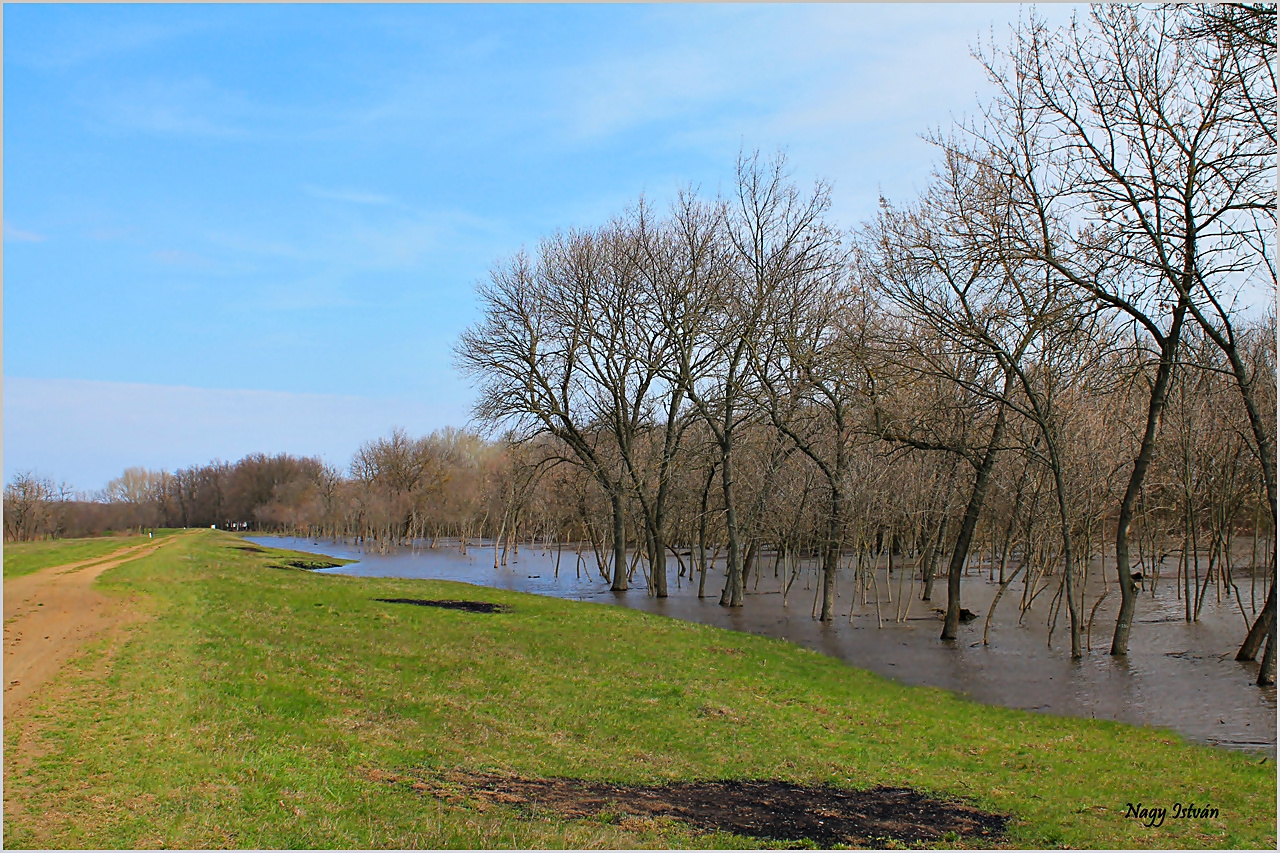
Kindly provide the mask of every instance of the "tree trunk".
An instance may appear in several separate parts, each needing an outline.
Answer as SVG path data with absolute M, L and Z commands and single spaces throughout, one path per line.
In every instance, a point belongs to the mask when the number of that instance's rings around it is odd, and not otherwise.
M 668 596 L 666 565 L 666 546 L 661 534 L 658 530 L 652 530 L 649 537 L 651 544 L 650 569 L 654 593 L 657 598 L 664 598 Z
M 744 590 L 751 577 L 751 572 L 757 559 L 758 540 L 753 538 L 747 548 L 746 554 L 743 559 L 743 567 L 742 574 Z M 758 586 L 758 574 L 757 576 L 757 588 Z
M 726 452 L 721 462 L 722 486 L 725 504 L 727 541 L 727 573 L 726 582 L 720 601 L 721 606 L 738 607 L 743 606 L 743 586 L 739 544 L 739 534 L 733 495 L 733 486 L 731 456 Z
M 930 539 L 924 554 L 921 566 L 922 582 L 923 586 L 922 601 L 931 601 L 933 583 L 936 573 L 937 550 L 945 538 L 949 519 L 944 517 L 941 523 L 938 533 Z
M 1111 656 L 1127 656 L 1129 635 L 1136 603 L 1138 587 L 1132 576 L 1129 553 L 1129 535 L 1137 498 L 1153 456 L 1156 435 L 1167 396 L 1167 391 L 1172 374 L 1183 320 L 1186 310 L 1186 302 L 1183 298 L 1174 312 L 1170 330 L 1161 347 L 1161 360 L 1149 400 L 1147 423 L 1117 520 L 1116 551 L 1117 572 L 1120 584 L 1121 602 L 1110 652 Z
M 839 565 L 843 520 L 842 516 L 843 504 L 836 482 L 832 482 L 830 486 L 832 491 L 832 504 L 828 522 L 827 539 L 823 552 L 822 575 L 822 601 L 820 621 L 827 622 L 833 620 L 834 602 L 834 584 Z
M 1262 610 L 1258 615 L 1250 629 L 1246 638 L 1234 659 L 1238 661 L 1251 661 L 1255 659 L 1262 644 L 1269 634 L 1274 626 L 1276 613 L 1275 590 L 1275 578 L 1273 569 L 1273 577 L 1271 587 Z
M 941 640 L 953 640 L 957 638 L 961 606 L 961 576 L 984 503 L 999 443 L 1002 439 L 1006 421 L 1006 407 L 1001 403 L 989 442 L 977 471 L 972 493 L 964 514 L 956 545 L 951 556 L 948 572 L 948 603 Z
M 621 495 L 614 491 L 611 497 L 613 520 L 613 535 L 614 563 L 611 590 L 616 592 L 628 590 L 626 555 L 626 545 L 625 512 Z
M 1270 623 L 1267 633 L 1266 644 L 1257 680 L 1258 686 L 1266 686 L 1274 684 L 1276 675 L 1275 644 L 1275 634 L 1276 628 L 1274 618 Z
M 707 528 L 707 519 L 709 495 L 714 479 L 715 468 L 713 464 L 710 469 L 702 492 L 700 510 L 698 532 L 698 554 L 697 561 L 700 574 L 699 578 L 698 599 L 705 598 L 705 588 L 707 571 L 706 550 Z

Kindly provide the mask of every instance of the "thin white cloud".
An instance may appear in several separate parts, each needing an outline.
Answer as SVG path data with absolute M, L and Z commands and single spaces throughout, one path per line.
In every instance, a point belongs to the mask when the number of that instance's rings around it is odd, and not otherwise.
M 134 229 L 114 226 L 91 227 L 86 233 L 90 239 L 107 242 L 121 239 L 135 233 Z
M 904 120 L 919 126 L 907 133 L 924 132 L 929 124 L 949 121 L 948 111 L 967 112 L 976 105 L 975 94 L 988 85 L 980 65 L 969 53 L 980 37 L 1003 37 L 1005 25 L 1019 15 L 1019 7 L 1008 5 L 885 4 L 800 4 L 780 6 L 655 8 L 645 28 L 654 31 L 624 53 L 597 53 L 560 67 L 554 78 L 555 97 L 550 108 L 569 140 L 596 139 L 652 125 L 667 126 L 655 139 L 719 150 L 744 140 L 749 148 L 768 141 L 830 138 L 847 153 L 865 142 L 849 130 Z M 1066 19 L 1074 6 L 1048 9 L 1050 20 Z
M 344 202 L 359 205 L 385 206 L 395 204 L 395 200 L 389 196 L 375 193 L 348 189 L 333 190 L 305 184 L 302 188 L 305 193 L 315 198 Z
M 85 97 L 84 102 L 95 122 L 101 126 L 117 130 L 174 136 L 222 139 L 246 138 L 252 135 L 243 122 L 257 111 L 251 102 L 243 96 L 223 89 L 202 78 L 154 79 L 109 89 L 101 88 L 96 94 Z
M 421 209 L 397 202 L 387 204 L 357 204 L 352 212 L 313 223 L 287 240 L 268 234 L 247 235 L 226 229 L 208 233 L 209 242 L 233 256 L 260 257 L 269 262 L 299 262 L 322 278 L 343 278 L 364 272 L 375 271 L 423 269 L 430 255 L 447 247 L 454 252 L 467 250 L 506 230 L 505 222 L 461 210 L 441 210 Z
M 219 230 L 208 233 L 207 238 L 211 244 L 235 253 L 292 260 L 314 260 L 315 256 L 290 242 L 242 234 L 231 231 Z
M 215 263 L 209 258 L 198 253 L 176 249 L 164 249 L 152 252 L 151 257 L 155 260 L 166 265 L 191 269 L 207 270 L 216 267 Z
M 39 50 L 6 50 L 6 63 L 46 70 L 68 70 L 84 64 L 122 55 L 135 54 L 148 48 L 208 29 L 208 25 L 202 22 L 189 20 L 181 22 L 156 23 L 139 21 L 115 24 L 101 22 L 92 28 L 61 26 L 52 36 L 41 40 Z
M 601 138 L 642 124 L 671 119 L 713 103 L 730 92 L 734 85 L 732 69 L 722 59 L 691 51 L 683 46 L 647 55 L 623 58 L 611 57 L 583 66 L 565 68 L 562 82 L 567 96 L 564 116 L 572 134 L 584 138 Z
M 43 242 L 47 239 L 46 236 L 37 232 L 18 228 L 5 223 L 3 232 L 5 241 L 20 242 Z

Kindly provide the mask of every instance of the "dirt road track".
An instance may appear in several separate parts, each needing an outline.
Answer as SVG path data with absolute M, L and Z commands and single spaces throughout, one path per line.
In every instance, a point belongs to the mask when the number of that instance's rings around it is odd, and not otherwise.
M 20 714 L 31 699 L 86 642 L 118 627 L 135 617 L 125 602 L 102 594 L 93 588 L 93 581 L 104 572 L 126 562 L 146 556 L 174 540 L 169 538 L 127 547 L 101 557 L 43 569 L 32 574 L 4 581 L 4 691 L 4 719 L 6 723 Z

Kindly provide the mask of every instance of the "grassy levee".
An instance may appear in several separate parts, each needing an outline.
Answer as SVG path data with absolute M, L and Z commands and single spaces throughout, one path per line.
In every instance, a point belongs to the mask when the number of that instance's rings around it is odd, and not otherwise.
M 113 535 L 81 538 L 27 542 L 7 542 L 3 544 L 3 577 L 7 579 L 32 573 L 51 566 L 77 562 L 104 556 L 126 547 L 142 544 L 148 540 L 147 535 Z M 155 533 L 156 539 L 179 531 L 172 529 L 158 529 Z
M 150 613 L 112 653 L 103 645 L 87 651 L 19 724 L 6 726 L 4 844 L 8 847 L 360 848 L 759 847 L 770 843 L 723 834 L 700 835 L 667 821 L 571 820 L 473 800 L 445 802 L 413 789 L 411 781 L 454 769 L 648 783 L 676 780 L 770 778 L 851 786 L 909 786 L 1012 815 L 1004 844 L 1015 847 L 1275 848 L 1276 784 L 1274 761 L 1185 743 L 1169 732 L 979 706 L 940 690 L 904 687 L 790 644 L 625 610 L 445 582 L 348 578 L 272 568 L 279 555 L 246 553 L 232 535 L 207 530 L 103 575 L 103 590 L 147 595 Z M 1124 814 L 1129 803 L 1168 806 L 1176 802 L 1217 807 L 1217 820 L 1172 820 L 1152 829 Z M 461 598 L 508 604 L 513 612 L 488 614 L 380 603 L 378 597 Z

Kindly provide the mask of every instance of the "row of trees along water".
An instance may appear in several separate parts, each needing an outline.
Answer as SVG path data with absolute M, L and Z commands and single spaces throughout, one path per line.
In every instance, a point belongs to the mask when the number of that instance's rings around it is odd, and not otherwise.
M 614 562 L 614 500 L 582 464 L 565 464 L 565 447 L 545 437 L 491 442 L 469 433 L 448 429 L 414 441 L 400 431 L 362 446 L 345 474 L 314 459 L 253 455 L 234 464 L 218 463 L 168 473 L 129 469 L 92 500 L 63 498 L 52 485 L 27 474 L 16 477 L 6 492 L 6 537 L 16 539 L 162 526 L 215 526 L 356 541 L 383 552 L 396 545 L 471 547 L 496 540 L 495 565 L 526 541 L 561 550 L 566 544 L 617 589 L 626 589 L 640 574 L 650 591 L 662 584 L 646 548 L 626 547 L 645 540 L 644 513 L 639 494 L 627 485 L 622 502 L 623 565 Z M 1153 578 L 1169 573 L 1193 621 L 1207 597 L 1234 599 L 1242 614 L 1256 614 L 1268 589 L 1258 587 L 1259 569 L 1274 560 L 1260 483 L 1250 476 L 1239 432 L 1223 428 L 1222 409 L 1211 404 L 1224 388 L 1190 387 L 1170 410 L 1179 432 L 1163 432 L 1137 518 L 1137 567 Z M 858 506 L 841 532 L 840 557 L 851 563 L 863 597 L 894 606 L 886 618 L 905 619 L 905 603 L 914 596 L 931 599 L 936 568 L 943 568 L 966 504 L 966 461 L 957 453 L 901 449 L 876 438 L 853 449 L 851 494 Z M 766 421 L 744 424 L 737 449 L 744 586 L 769 571 L 781 577 L 784 596 L 824 549 L 829 523 L 829 485 L 806 455 L 791 448 Z M 1021 578 L 1023 608 L 1047 589 L 1059 594 L 1063 587 L 1060 535 L 1043 509 L 1055 485 L 1044 465 L 1010 447 L 1009 464 L 993 465 L 987 500 L 972 540 L 972 564 L 984 564 L 1003 590 Z M 695 423 L 671 474 L 664 528 L 676 583 L 695 583 L 704 595 L 709 571 L 723 564 L 728 536 L 716 445 Z M 1101 553 L 1112 521 L 1095 494 L 1095 515 L 1080 514 L 1085 553 Z M 1101 426 L 1116 403 L 1090 396 L 1076 416 Z M 1104 453 L 1115 434 L 1099 427 L 1091 436 L 1093 453 Z M 1122 455 L 1113 453 L 1098 465 L 1115 468 Z M 1231 541 L 1239 536 L 1251 545 L 1244 555 Z M 1083 582 L 1091 566 L 1079 557 Z
M 1249 502 L 1275 526 L 1275 138 L 1274 5 L 1148 8 L 1099 6 L 1066 28 L 1051 29 L 1033 15 L 1016 28 L 1007 46 L 978 52 L 998 92 L 974 117 L 932 135 L 940 164 L 921 197 L 897 205 L 883 199 L 877 219 L 847 233 L 830 221 L 827 186 L 802 190 L 788 179 L 782 158 L 740 157 L 733 192 L 715 199 L 687 190 L 663 213 L 641 202 L 605 226 L 556 234 L 498 267 L 479 292 L 484 318 L 461 337 L 457 361 L 480 385 L 479 419 L 554 440 L 555 452 L 593 476 L 613 506 L 614 588 L 625 583 L 626 503 L 635 503 L 653 592 L 665 595 L 667 543 L 677 529 L 667 515 L 691 446 L 704 448 L 706 484 L 718 479 L 728 569 L 723 604 L 739 606 L 754 539 L 743 530 L 751 505 L 743 446 L 749 434 L 764 451 L 753 472 L 762 505 L 774 496 L 787 458 L 802 457 L 820 519 L 812 534 L 822 555 L 822 620 L 832 619 L 837 566 L 846 543 L 865 555 L 906 534 L 947 556 L 948 603 L 942 638 L 954 639 L 960 618 L 959 585 L 985 514 L 1014 543 L 1025 501 L 1028 523 L 1019 570 L 1058 573 L 1074 656 L 1079 656 L 1086 570 L 1111 531 L 1121 599 L 1111 652 L 1125 655 L 1138 592 L 1134 566 L 1164 534 L 1184 556 L 1196 552 L 1198 519 L 1221 519 L 1208 535 L 1219 585 L 1225 582 L 1228 518 Z M 920 455 L 946 460 L 935 524 L 922 532 L 894 507 L 927 501 L 929 488 L 902 497 Z M 1274 562 L 1271 594 L 1240 654 L 1274 635 Z M 998 469 L 1016 483 L 999 512 L 987 504 Z M 1202 600 L 1188 581 L 1200 562 L 1183 557 L 1188 608 Z M 1268 641 L 1262 671 L 1274 669 L 1274 641 Z
M 606 225 L 556 234 L 497 266 L 478 292 L 482 317 L 456 344 L 456 365 L 478 383 L 477 420 L 497 441 L 450 429 L 416 440 L 399 431 L 362 447 L 345 474 L 311 459 L 259 456 L 167 474 L 132 471 L 86 509 L 151 514 L 130 523 L 241 526 L 361 540 L 372 547 L 453 538 L 463 550 L 483 537 L 496 542 L 495 561 L 526 540 L 576 544 L 615 591 L 639 582 L 664 597 L 672 576 L 706 594 L 709 567 L 725 566 L 721 604 L 740 607 L 753 574 L 773 570 L 786 591 L 812 565 L 820 580 L 815 616 L 833 620 L 836 579 L 843 564 L 880 608 L 880 583 L 898 585 L 892 618 L 906 618 L 901 605 L 946 579 L 945 640 L 957 636 L 961 579 L 968 564 L 985 564 L 1004 590 L 1021 577 L 1024 607 L 1043 590 L 1064 615 L 1074 656 L 1105 595 L 1121 598 L 1110 651 L 1125 655 L 1142 577 L 1170 576 L 1192 622 L 1209 595 L 1236 603 L 1249 630 L 1237 657 L 1263 660 L 1259 680 L 1273 680 L 1276 564 L 1275 157 L 1274 6 L 1228 6 L 1096 7 L 1070 28 L 1050 30 L 1033 16 L 1016 28 L 1007 47 L 978 52 L 999 92 L 974 118 L 932 135 L 940 165 L 918 199 L 882 203 L 875 219 L 849 230 L 832 222 L 828 186 L 799 187 L 781 157 L 741 156 L 731 192 L 713 199 L 689 189 L 660 211 L 642 199 Z M 26 535 L 11 528 L 19 490 L 6 490 L 6 536 Z M 1090 601 L 1087 580 L 1101 566 L 1112 578 Z

